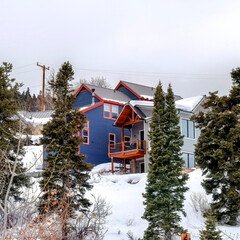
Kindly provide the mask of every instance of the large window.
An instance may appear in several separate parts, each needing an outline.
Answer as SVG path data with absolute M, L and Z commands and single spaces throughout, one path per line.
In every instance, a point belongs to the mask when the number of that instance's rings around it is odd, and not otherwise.
M 89 144 L 89 122 L 87 119 L 87 122 L 86 122 L 84 127 L 82 131 L 82 138 L 84 139 L 83 144 Z
M 195 138 L 195 127 L 193 122 L 189 120 L 185 119 L 182 119 L 182 133 L 185 137 L 190 138 Z
M 189 168 L 194 168 L 195 166 L 195 161 L 194 154 L 187 153 L 183 153 L 182 155 L 184 162 L 185 160 L 184 167 Z
M 114 119 L 117 119 L 119 112 L 119 107 L 115 105 L 108 104 L 104 104 L 104 118 L 116 120 Z

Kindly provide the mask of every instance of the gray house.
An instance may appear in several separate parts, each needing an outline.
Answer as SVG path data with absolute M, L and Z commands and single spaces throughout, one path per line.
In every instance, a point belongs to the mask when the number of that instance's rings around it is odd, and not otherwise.
M 126 163 L 130 162 L 130 171 L 133 173 L 147 172 L 148 170 L 150 144 L 148 137 L 149 128 L 152 116 L 153 102 L 151 101 L 129 101 L 124 107 L 114 124 L 116 126 L 122 128 L 122 133 L 121 142 L 113 144 L 109 144 L 109 156 L 112 162 L 112 171 L 114 163 L 120 160 L 123 164 L 124 168 L 124 172 L 126 172 Z M 194 150 L 194 146 L 197 142 L 200 133 L 198 129 L 196 129 L 194 123 L 190 119 L 192 115 L 202 110 L 201 105 L 205 98 L 205 96 L 196 96 L 198 97 L 187 98 L 174 101 L 180 117 L 180 124 L 182 135 L 184 135 L 184 144 L 182 148 L 182 156 L 185 161 L 185 168 L 195 168 Z M 130 129 L 131 135 L 130 139 L 126 140 L 123 133 L 125 128 Z

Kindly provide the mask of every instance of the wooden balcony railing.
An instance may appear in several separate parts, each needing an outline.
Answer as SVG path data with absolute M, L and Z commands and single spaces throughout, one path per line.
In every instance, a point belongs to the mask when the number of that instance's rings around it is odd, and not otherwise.
M 109 157 L 124 158 L 129 158 L 140 157 L 144 155 L 146 151 L 146 144 L 145 140 L 130 140 L 132 141 L 127 141 L 113 144 L 109 144 Z

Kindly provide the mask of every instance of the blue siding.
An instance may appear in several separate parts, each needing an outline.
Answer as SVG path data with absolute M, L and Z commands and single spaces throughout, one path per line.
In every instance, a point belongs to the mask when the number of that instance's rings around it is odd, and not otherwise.
M 116 135 L 116 142 L 120 142 L 121 140 L 121 128 L 113 126 L 114 122 L 114 120 L 107 119 L 103 118 L 103 105 L 100 106 L 95 108 L 85 113 L 87 117 L 87 120 L 89 120 L 89 145 L 82 144 L 80 147 L 80 153 L 87 155 L 86 163 L 87 162 L 97 165 L 103 163 L 110 162 L 111 160 L 108 156 L 108 147 L 109 133 L 115 133 Z M 127 129 L 125 129 L 125 135 L 130 136 L 130 131 Z M 121 111 L 123 107 L 119 105 L 119 112 Z
M 77 96 L 74 102 L 73 103 L 73 107 L 80 107 L 84 106 L 89 105 L 92 103 L 92 95 L 89 91 L 85 90 L 86 91 L 81 91 Z M 95 103 L 101 102 L 100 101 L 100 100 L 95 97 Z
M 120 89 L 116 90 L 122 92 L 123 93 L 133 100 L 139 100 L 139 98 L 126 88 L 122 85 L 121 84 Z

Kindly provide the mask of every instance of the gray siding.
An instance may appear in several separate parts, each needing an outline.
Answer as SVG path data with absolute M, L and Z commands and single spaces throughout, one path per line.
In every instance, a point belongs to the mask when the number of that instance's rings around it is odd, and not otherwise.
M 139 133 L 140 130 L 144 130 L 144 140 L 146 140 L 146 153 L 144 157 L 145 171 L 146 173 L 148 170 L 149 156 L 150 146 L 150 142 L 148 138 L 149 127 L 151 119 L 147 119 L 139 123 L 137 123 L 132 126 L 131 133 L 131 139 L 134 140 L 138 139 L 140 138 Z M 197 145 L 197 140 L 200 134 L 200 133 L 199 129 L 195 128 L 195 138 L 190 138 L 184 137 L 184 144 L 182 147 L 182 152 L 192 154 L 194 154 L 195 146 L 196 143 Z M 179 113 L 180 121 L 180 125 L 182 131 L 182 119 L 190 120 L 192 113 L 191 113 L 180 111 Z M 193 165 L 195 164 L 190 164 Z
M 135 140 L 140 139 L 139 131 L 142 130 L 144 130 L 143 123 L 145 121 L 140 122 L 135 124 L 133 124 L 131 132 L 131 140 Z

